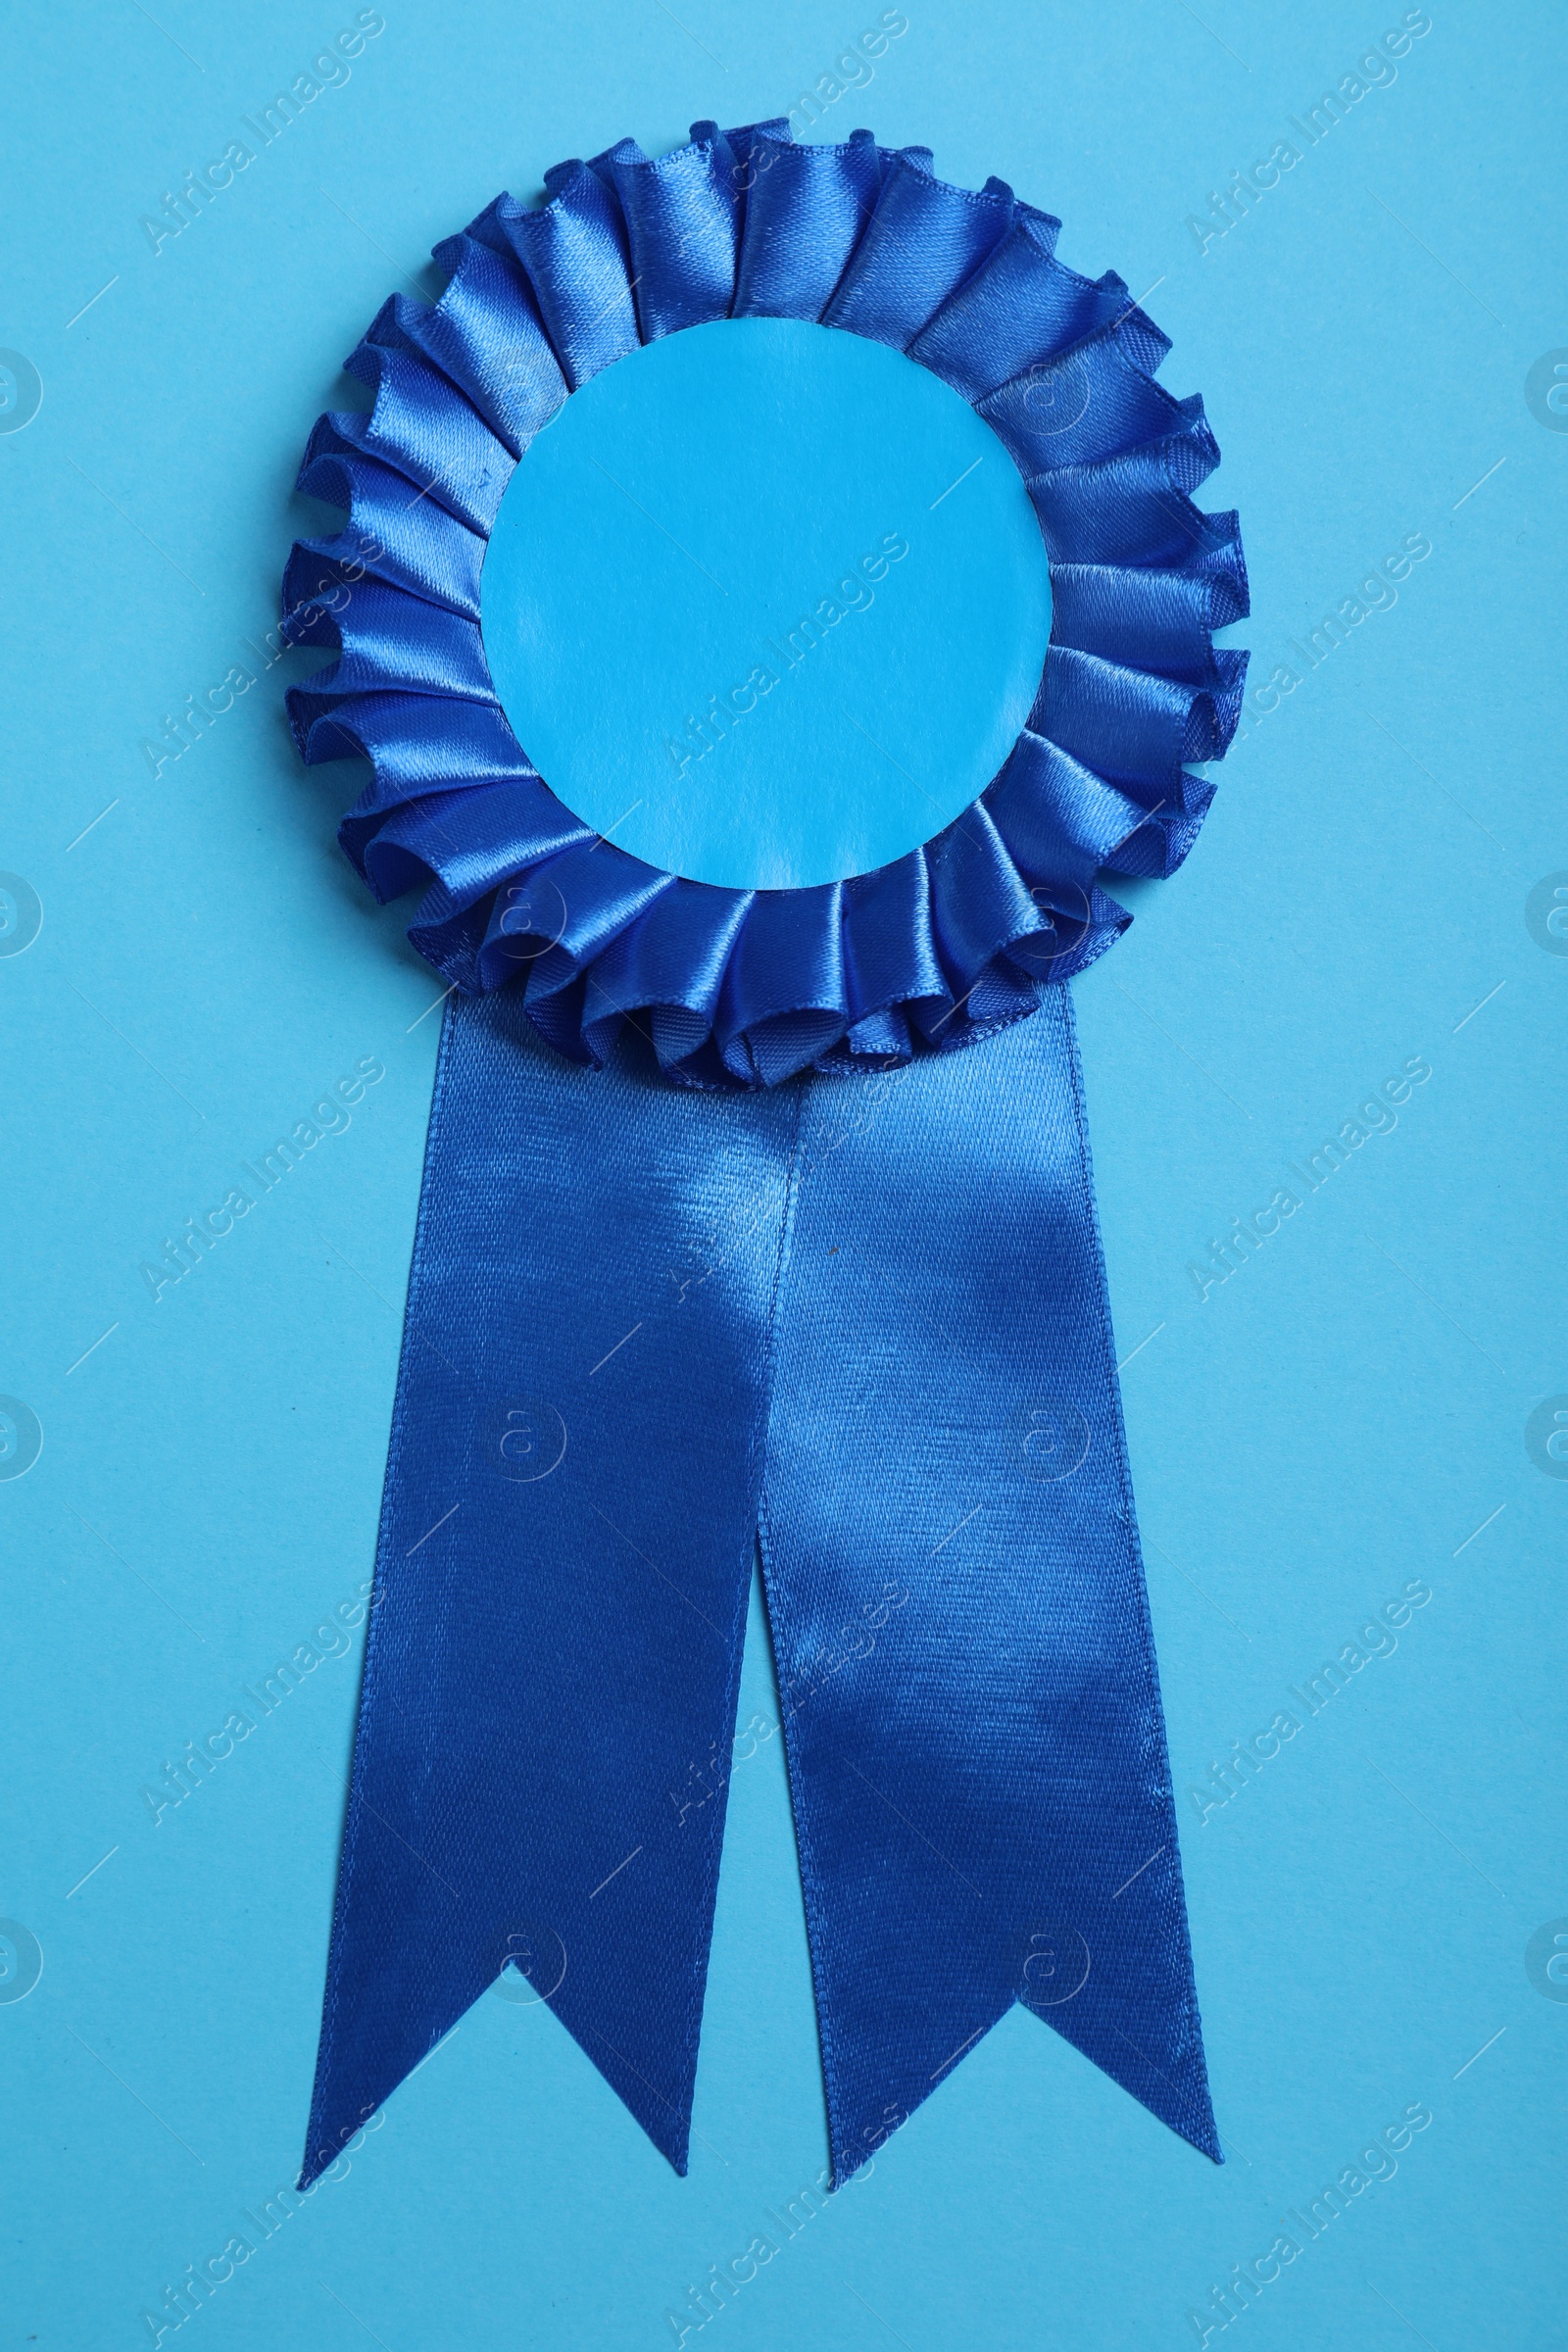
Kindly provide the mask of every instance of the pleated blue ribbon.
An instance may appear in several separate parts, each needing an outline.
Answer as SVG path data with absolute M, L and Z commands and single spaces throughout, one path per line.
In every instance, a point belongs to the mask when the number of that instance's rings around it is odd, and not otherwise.
M 287 631 L 339 657 L 288 698 L 305 758 L 368 757 L 373 779 L 343 825 L 343 844 L 378 897 L 425 887 L 410 937 L 451 980 L 419 1207 L 306 2167 L 308 2181 L 502 1971 L 548 2001 L 677 2170 L 684 2171 L 747 1595 L 760 1546 L 804 1879 L 836 2180 L 855 2170 L 1016 1999 L 1036 2010 L 1169 2126 L 1218 2161 L 1195 1997 L 1160 1705 L 1129 1487 L 1067 979 L 1128 922 L 1096 876 L 1168 874 L 1188 851 L 1212 793 L 1186 765 L 1221 755 L 1235 727 L 1246 657 L 1211 643 L 1248 606 L 1236 517 L 1200 514 L 1189 495 L 1218 461 L 1199 401 L 1174 402 L 1152 375 L 1168 345 L 1113 276 L 1088 282 L 1054 260 L 1055 223 L 994 179 L 977 195 L 935 180 L 927 150 L 797 146 L 777 122 L 693 138 L 656 163 L 630 143 L 548 173 L 542 208 L 502 197 L 436 256 L 453 274 L 434 308 L 395 296 L 348 362 L 375 407 L 319 420 L 300 484 L 350 509 L 344 534 L 295 546 L 284 584 Z M 512 466 L 574 388 L 645 341 L 730 315 L 813 318 L 901 348 L 973 402 L 1025 472 L 1052 564 L 1053 641 L 1030 720 L 1003 770 L 962 818 L 895 865 L 817 890 L 730 892 L 659 871 L 592 835 L 529 765 L 494 694 L 480 634 L 479 564 Z

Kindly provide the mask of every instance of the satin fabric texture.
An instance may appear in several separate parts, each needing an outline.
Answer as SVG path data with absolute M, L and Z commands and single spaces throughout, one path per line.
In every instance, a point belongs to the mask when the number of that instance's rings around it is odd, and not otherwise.
M 749 1588 L 760 1543 L 805 1891 L 835 2179 L 863 2162 L 1018 2000 L 1217 2162 L 1192 1972 L 1157 1683 L 1132 1508 L 1068 991 L 1053 989 L 1037 1015 L 978 1050 L 856 1082 L 818 1076 L 776 1091 L 678 1094 L 649 1053 L 580 1071 L 540 1047 L 516 992 L 448 1006 L 418 1218 L 305 2176 L 308 2180 L 496 1980 L 548 2002 L 677 2171 L 685 2170 Z
M 346 363 L 375 406 L 319 418 L 299 485 L 350 511 L 346 530 L 296 544 L 284 583 L 284 628 L 297 644 L 336 648 L 338 660 L 288 695 L 297 743 L 308 761 L 367 757 L 373 778 L 342 825 L 342 844 L 378 898 L 421 891 L 409 937 L 447 978 L 469 993 L 521 985 L 530 1021 L 561 1054 L 602 1064 L 629 1023 L 649 1035 L 666 1077 L 696 1087 L 772 1086 L 806 1070 L 864 1070 L 963 1045 L 1034 1010 L 1042 985 L 1068 978 L 1113 943 L 1129 919 L 1096 875 L 1168 876 L 1191 849 L 1214 789 L 1192 766 L 1223 755 L 1237 724 L 1247 656 L 1211 641 L 1249 609 L 1237 516 L 1202 513 L 1191 496 L 1219 461 L 1200 398 L 1176 399 L 1154 377 L 1170 345 L 1113 271 L 1091 281 L 1056 260 L 1058 222 L 993 178 L 978 192 L 942 183 L 926 148 L 885 149 L 863 130 L 842 145 L 794 145 L 786 122 L 728 130 L 699 122 L 689 145 L 652 161 L 631 141 L 547 172 L 542 206 L 500 197 L 435 255 L 451 281 L 435 306 L 395 294 Z M 551 792 L 507 725 L 483 653 L 479 584 L 486 538 L 514 466 L 574 389 L 642 343 L 726 317 L 785 316 L 878 339 L 939 374 L 992 425 L 1029 485 L 1052 570 L 1053 641 L 1028 723 L 1000 774 L 963 817 L 893 866 L 817 890 L 726 891 L 662 872 L 597 839 Z
M 1168 874 L 1188 852 L 1213 792 L 1188 765 L 1221 755 L 1235 726 L 1246 658 L 1211 642 L 1248 605 L 1237 519 L 1192 503 L 1218 456 L 1199 400 L 1176 401 L 1153 378 L 1168 346 L 1113 274 L 1091 282 L 1055 261 L 1056 222 L 994 180 L 975 193 L 937 180 L 926 149 L 793 146 L 786 125 L 698 126 L 689 145 L 653 162 L 630 142 L 549 172 L 541 207 L 500 198 L 437 254 L 451 280 L 434 307 L 394 296 L 347 364 L 375 406 L 319 420 L 300 483 L 350 510 L 345 532 L 296 545 L 284 584 L 287 633 L 339 658 L 288 697 L 305 758 L 367 757 L 372 774 L 340 838 L 378 897 L 422 891 L 409 936 L 452 981 L 426 1152 L 305 2173 L 311 2179 L 488 1986 L 546 2000 L 677 2170 L 685 2170 L 749 1581 L 762 1565 L 805 1892 L 835 2179 L 879 2147 L 1016 2000 L 1033 2009 L 1172 2129 L 1219 2161 L 1194 1989 L 1159 1697 L 1134 1521 L 1067 981 L 1129 921 L 1096 876 Z M 1053 639 L 1030 721 L 1000 774 L 961 818 L 897 864 L 817 891 L 722 892 L 645 865 L 588 832 L 534 770 L 492 690 L 480 627 L 483 544 L 514 465 L 575 387 L 645 341 L 730 315 L 797 317 L 890 343 L 969 398 L 1024 473 L 1052 567 Z

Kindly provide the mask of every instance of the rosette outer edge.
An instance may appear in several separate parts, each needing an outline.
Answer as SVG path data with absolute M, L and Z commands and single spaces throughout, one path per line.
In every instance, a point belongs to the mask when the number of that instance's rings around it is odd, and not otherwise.
M 469 994 L 519 986 L 534 1028 L 568 1059 L 603 1065 L 627 1022 L 642 1032 L 672 1082 L 713 1088 L 772 1086 L 805 1070 L 870 1071 L 966 1045 L 1037 1009 L 1043 991 L 1092 962 L 1132 920 L 1096 878 L 1168 876 L 1191 849 L 1213 790 L 1192 767 L 1223 756 L 1238 721 L 1247 657 L 1212 640 L 1250 610 L 1237 515 L 1201 513 L 1191 497 L 1220 456 L 1198 398 L 1177 401 L 1155 378 L 1169 345 L 1112 272 L 1091 282 L 1054 258 L 1057 223 L 994 178 L 977 194 L 935 179 L 927 149 L 884 150 L 863 130 L 840 146 L 794 144 L 785 122 L 728 130 L 698 122 L 687 145 L 652 161 L 631 141 L 547 172 L 542 206 L 501 197 L 434 254 L 450 280 L 434 306 L 395 295 L 345 365 L 375 395 L 369 412 L 323 415 L 311 436 L 298 486 L 348 511 L 345 530 L 294 545 L 282 584 L 284 636 L 338 658 L 287 695 L 292 731 L 307 762 L 364 757 L 372 778 L 341 826 L 341 845 L 379 901 L 423 889 L 408 936 L 449 981 Z M 516 742 L 493 688 L 480 635 L 478 586 L 485 542 L 514 464 L 573 389 L 643 342 L 731 315 L 785 317 L 831 324 L 898 347 L 969 400 L 1018 464 L 1040 519 L 1054 588 L 1052 640 L 1029 720 L 1002 769 L 962 816 L 894 865 L 817 890 L 736 893 L 661 872 L 598 838 L 552 794 Z

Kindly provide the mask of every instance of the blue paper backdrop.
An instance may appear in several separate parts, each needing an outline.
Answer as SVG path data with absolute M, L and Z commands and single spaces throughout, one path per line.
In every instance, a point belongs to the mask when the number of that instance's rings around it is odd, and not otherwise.
M 30 1470 L 3 1483 L 7 1754 L 0 2049 L 10 2150 L 7 2341 L 108 2348 L 152 2340 L 139 2314 L 240 2234 L 257 2246 L 202 2310 L 206 2347 L 650 2347 L 677 2340 L 664 2315 L 763 2232 L 781 2249 L 698 2334 L 734 2352 L 1197 2343 L 1187 2317 L 1412 2105 L 1433 2119 L 1234 2324 L 1257 2352 L 1546 2346 L 1559 2327 L 1547 2189 L 1561 2166 L 1564 2001 L 1546 1967 L 1568 1908 L 1560 1855 L 1562 1480 L 1546 1443 L 1568 1396 L 1560 1219 L 1564 945 L 1548 921 L 1568 865 L 1560 794 L 1564 416 L 1561 22 L 1546 7 L 1444 5 L 1392 67 L 1356 64 L 1401 10 L 1272 1 L 775 11 L 726 0 L 460 9 L 388 0 L 383 26 L 269 144 L 246 127 L 358 15 L 284 4 L 239 21 L 166 1 L 32 13 L 10 33 L 4 364 L 0 431 L 8 617 L 0 917 L 7 1299 L 0 1376 Z M 820 135 L 928 141 L 951 178 L 1001 172 L 1064 219 L 1063 258 L 1122 272 L 1177 341 L 1165 379 L 1204 393 L 1227 462 L 1207 496 L 1245 515 L 1257 700 L 1191 865 L 1076 991 L 1217 2112 L 1232 2161 L 1215 2173 L 1032 2017 L 1014 2012 L 839 2199 L 820 2202 L 824 2139 L 802 1916 L 777 1738 L 735 1765 L 690 2180 L 677 2181 L 548 2012 L 488 1996 L 399 2094 L 348 2172 L 288 2212 L 310 2082 L 361 1635 L 318 1634 L 368 1575 L 436 1032 L 433 982 L 330 846 L 349 776 L 299 768 L 283 729 L 279 663 L 175 757 L 164 724 L 236 666 L 261 671 L 302 440 L 362 326 L 438 237 L 562 155 L 786 110 L 816 89 Z M 365 1094 L 197 1269 L 153 1298 L 139 1269 L 358 1068 Z M 142 1791 L 295 1653 L 319 1657 L 198 1788 L 156 1820 Z M 156 254 L 140 219 L 234 140 L 256 159 Z M 1210 1250 L 1285 1188 L 1303 1204 L 1220 1283 Z M 1300 156 L 1220 234 L 1209 197 L 1285 142 Z M 1303 1728 L 1228 1797 L 1213 1768 L 1290 1708 Z M 1359 1629 L 1414 1580 L 1432 1596 L 1375 1656 Z M 1430 1072 L 1374 1133 L 1357 1109 L 1417 1057 Z M 834 62 L 878 21 L 901 27 L 842 97 Z M 776 1718 L 763 1642 L 754 1626 L 741 1717 Z M 1313 1715 L 1291 1695 L 1347 1648 L 1363 1659 Z M 1396 588 L 1359 590 L 1375 564 L 1421 546 Z

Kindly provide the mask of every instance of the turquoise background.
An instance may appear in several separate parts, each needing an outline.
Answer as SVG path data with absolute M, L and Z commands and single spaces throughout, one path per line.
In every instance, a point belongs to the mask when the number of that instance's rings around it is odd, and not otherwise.
M 796 888 L 830 883 L 895 861 L 959 816 L 1001 768 L 1035 701 L 1051 629 L 1049 564 L 1034 509 L 1006 447 L 957 393 L 902 354 L 868 339 L 787 318 L 721 320 L 657 341 L 588 382 L 534 442 L 509 483 L 483 562 L 481 619 L 491 674 L 515 735 L 559 798 L 616 846 L 658 867 L 727 888 Z
M 1172 887 L 1138 889 L 1135 929 L 1078 987 L 1098 1175 L 1225 2170 L 1186 2149 L 1034 2018 L 1015 2012 L 689 2347 L 1139 2352 L 1200 2340 L 1185 2316 L 1415 2101 L 1434 2122 L 1236 2325 L 1254 2352 L 1534 2351 L 1559 2340 L 1563 2004 L 1526 1950 L 1561 1915 L 1561 1584 L 1567 1489 L 1525 1448 L 1528 1416 L 1568 1390 L 1560 1200 L 1565 959 L 1526 925 L 1532 888 L 1562 871 L 1563 435 L 1524 389 L 1535 362 L 1563 348 L 1562 19 L 1544 7 L 1435 5 L 1432 30 L 1229 232 L 1202 249 L 1186 220 L 1343 75 L 1400 11 L 1240 0 L 1008 8 L 909 3 L 906 28 L 819 127 L 932 143 L 943 173 L 975 186 L 993 170 L 1063 217 L 1066 260 L 1120 270 L 1176 341 L 1165 379 L 1205 394 L 1226 461 L 1205 501 L 1241 508 L 1253 581 L 1254 680 L 1295 662 L 1303 681 L 1249 720 L 1199 848 Z M 137 222 L 355 17 L 286 3 L 245 19 L 159 0 L 15 18 L 4 99 L 9 268 L 0 338 L 38 369 L 42 409 L 0 442 L 7 667 L 0 863 L 38 893 L 42 931 L 2 957 L 6 1302 L 0 1384 L 42 1423 L 42 1457 L 1 1492 L 8 1744 L 0 1909 L 42 1948 L 41 1980 L 0 2009 L 10 2250 L 0 2343 L 91 2351 L 151 2341 L 139 2315 L 293 2177 L 302 2142 L 354 1708 L 357 1649 L 328 1655 L 190 1798 L 155 1823 L 140 1793 L 368 1576 L 436 1033 L 437 986 L 331 846 L 352 771 L 301 769 L 281 723 L 281 663 L 156 777 L 141 746 L 263 641 L 291 533 L 321 515 L 289 493 L 311 418 L 346 396 L 334 370 L 386 293 L 505 183 L 525 194 L 557 157 L 789 109 L 878 12 L 699 0 L 522 10 L 387 3 L 385 31 L 188 227 L 154 254 Z M 207 2349 L 667 2346 L 665 2315 L 815 2178 L 826 2160 L 807 1962 L 777 1738 L 735 1770 L 689 2180 L 677 2181 L 550 2015 L 488 1995 L 388 2107 L 383 2127 L 218 2290 L 198 2323 Z M 137 1270 L 361 1060 L 386 1074 L 200 1267 L 154 1301 Z M 1412 1578 L 1434 1597 L 1248 1788 L 1203 1820 L 1187 1793 Z M 1201 1300 L 1187 1270 L 1414 1055 L 1433 1074 L 1253 1257 Z M 1433 553 L 1313 670 L 1290 650 L 1411 533 Z M 755 1640 L 741 1718 L 773 1707 Z

